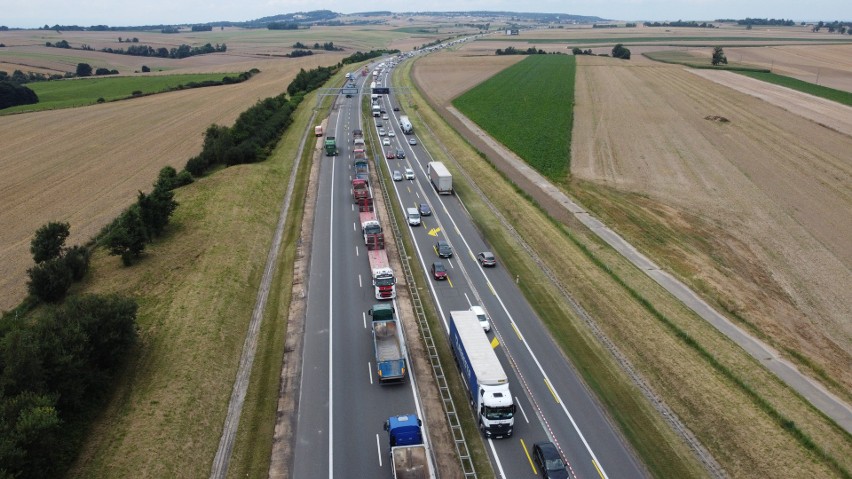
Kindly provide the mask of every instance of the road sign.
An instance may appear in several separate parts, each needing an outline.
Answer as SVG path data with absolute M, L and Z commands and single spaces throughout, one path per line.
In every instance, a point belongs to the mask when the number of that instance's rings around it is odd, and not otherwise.
M 356 88 L 341 88 L 341 92 L 339 93 L 346 95 L 357 95 L 358 93 L 358 89 Z
M 372 88 L 372 93 L 375 94 L 390 94 L 390 88 Z

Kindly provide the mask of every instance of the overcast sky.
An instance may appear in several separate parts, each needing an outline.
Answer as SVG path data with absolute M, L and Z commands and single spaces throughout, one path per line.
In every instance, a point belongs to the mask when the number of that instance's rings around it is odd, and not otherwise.
M 10 27 L 33 28 L 47 24 L 128 26 L 158 24 L 203 23 L 213 21 L 245 21 L 273 15 L 322 9 L 343 13 L 383 10 L 390 11 L 462 11 L 473 10 L 563 13 L 626 20 L 711 20 L 719 18 L 791 18 L 795 20 L 852 20 L 852 0 L 576 0 L 572 1 L 548 0 L 511 1 L 507 0 L 470 0 L 462 2 L 450 0 L 415 0 L 404 2 L 384 0 L 369 1 L 349 0 L 331 0 L 318 2 L 313 0 L 156 0 L 0 0 L 0 24 Z

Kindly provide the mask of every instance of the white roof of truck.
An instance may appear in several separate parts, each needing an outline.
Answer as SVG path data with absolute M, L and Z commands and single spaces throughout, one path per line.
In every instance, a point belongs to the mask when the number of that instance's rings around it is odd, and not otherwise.
M 469 360 L 479 382 L 485 385 L 491 385 L 508 384 L 508 379 L 494 351 L 488 338 L 475 314 L 470 311 L 451 311 L 450 313 L 468 356 Z

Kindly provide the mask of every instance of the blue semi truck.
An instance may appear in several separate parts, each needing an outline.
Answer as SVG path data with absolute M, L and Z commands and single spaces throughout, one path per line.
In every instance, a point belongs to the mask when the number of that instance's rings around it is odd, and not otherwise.
M 420 419 L 414 414 L 391 416 L 384 424 L 384 429 L 388 432 L 391 458 L 391 464 L 394 479 L 432 479 L 436 478 L 431 458 L 423 437 Z
M 476 315 L 470 311 L 450 311 L 450 341 L 455 360 L 461 372 L 462 377 L 469 394 L 469 398 L 477 418 L 480 430 L 489 438 L 509 438 L 513 432 L 515 407 L 509 385 L 508 378 L 499 361 Z

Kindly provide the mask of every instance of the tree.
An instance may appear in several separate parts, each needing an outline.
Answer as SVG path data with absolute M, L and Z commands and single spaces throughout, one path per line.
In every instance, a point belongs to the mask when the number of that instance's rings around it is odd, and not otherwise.
M 76 70 L 76 75 L 82 77 L 92 76 L 93 70 L 90 64 L 84 63 L 78 63 Z
M 150 68 L 148 66 L 144 65 L 141 67 L 141 71 L 146 73 L 149 72 L 150 72 Z
M 712 57 L 712 65 L 727 64 L 728 62 L 726 57 L 721 46 L 715 46 Z
M 134 259 L 139 257 L 144 250 L 146 241 L 145 227 L 140 214 L 138 205 L 134 204 L 117 218 L 107 236 L 107 243 L 110 254 L 120 256 L 124 265 L 129 266 L 133 263 Z
M 615 58 L 619 58 L 629 60 L 631 56 L 630 50 L 624 47 L 623 44 L 618 43 L 620 44 L 616 44 L 612 50 L 612 56 Z
M 52 258 L 52 259 L 38 263 L 27 271 L 30 278 L 27 284 L 28 292 L 32 295 L 45 302 L 51 303 L 61 301 L 65 296 L 73 281 L 73 273 L 63 258 Z
M 30 249 L 35 263 L 39 263 L 58 258 L 63 252 L 65 242 L 70 233 L 70 223 L 65 223 L 51 222 L 42 226 L 36 231 L 31 243 Z
M 88 272 L 90 256 L 90 250 L 84 246 L 76 245 L 67 249 L 63 257 L 66 265 L 71 272 L 73 281 L 80 281 L 86 274 Z
M 38 95 L 29 88 L 16 82 L 10 81 L 0 81 L 0 109 L 19 105 L 34 104 L 38 102 Z

